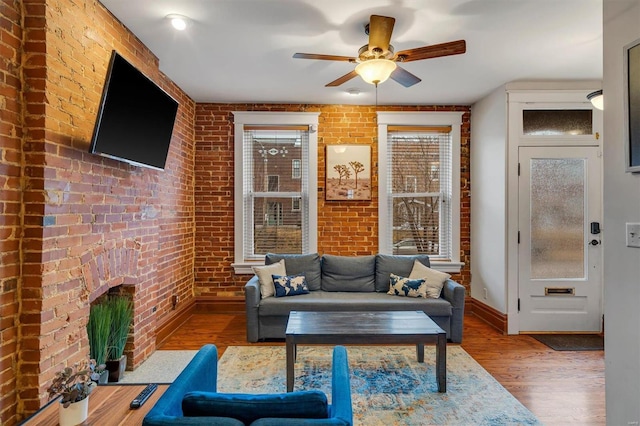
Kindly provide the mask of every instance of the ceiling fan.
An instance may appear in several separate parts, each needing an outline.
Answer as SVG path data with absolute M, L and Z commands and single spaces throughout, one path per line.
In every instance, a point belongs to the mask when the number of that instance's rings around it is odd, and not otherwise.
M 358 52 L 358 57 L 352 57 L 320 54 L 294 53 L 293 58 L 344 61 L 358 64 L 352 71 L 325 85 L 327 87 L 333 87 L 341 85 L 359 75 L 368 83 L 376 85 L 390 78 L 408 88 L 422 80 L 396 64 L 400 63 L 466 53 L 466 40 L 460 40 L 434 45 L 426 46 L 395 52 L 390 42 L 394 24 L 396 18 L 375 15 L 371 15 L 369 24 L 365 25 L 365 33 L 369 35 L 369 43 L 361 47 Z

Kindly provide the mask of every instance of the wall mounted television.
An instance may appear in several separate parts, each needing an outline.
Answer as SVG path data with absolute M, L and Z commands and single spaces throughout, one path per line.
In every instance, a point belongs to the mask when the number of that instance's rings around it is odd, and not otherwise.
M 89 152 L 135 165 L 164 171 L 178 107 L 178 102 L 115 51 L 113 50 L 106 78 Z

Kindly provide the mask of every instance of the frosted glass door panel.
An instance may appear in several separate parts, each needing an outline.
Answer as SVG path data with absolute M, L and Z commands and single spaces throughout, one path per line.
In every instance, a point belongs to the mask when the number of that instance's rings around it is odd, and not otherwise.
M 523 134 L 530 136 L 570 136 L 591 135 L 593 131 L 593 113 L 591 109 L 588 110 L 523 110 Z
M 585 161 L 581 159 L 531 159 L 531 184 L 530 192 L 531 220 L 531 279 L 576 279 L 585 277 L 585 238 L 584 234 L 585 214 Z

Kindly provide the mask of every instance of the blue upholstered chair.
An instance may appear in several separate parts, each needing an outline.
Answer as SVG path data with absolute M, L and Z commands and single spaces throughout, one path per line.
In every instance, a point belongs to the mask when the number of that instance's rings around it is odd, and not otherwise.
M 350 380 L 347 353 L 343 346 L 336 346 L 333 351 L 332 378 L 332 403 L 328 405 L 326 396 L 322 391 L 314 390 L 274 394 L 237 394 L 217 392 L 217 365 L 218 359 L 217 348 L 210 344 L 202 347 L 193 359 L 170 386 L 143 420 L 143 426 L 170 425 L 209 425 L 232 426 L 252 425 L 257 426 L 318 425 L 353 425 Z

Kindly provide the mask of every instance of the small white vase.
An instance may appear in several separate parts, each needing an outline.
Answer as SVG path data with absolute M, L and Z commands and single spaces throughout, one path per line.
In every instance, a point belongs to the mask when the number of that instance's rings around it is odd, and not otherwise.
M 59 411 L 59 422 L 60 426 L 75 426 L 80 424 L 87 420 L 88 416 L 88 411 L 89 397 L 82 400 L 71 404 L 65 409 L 62 404 L 60 404 Z

